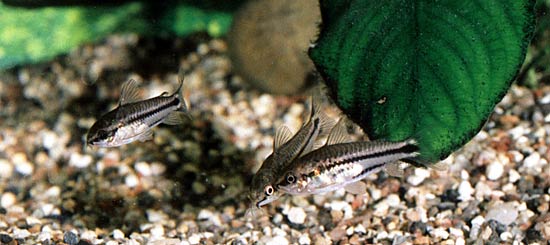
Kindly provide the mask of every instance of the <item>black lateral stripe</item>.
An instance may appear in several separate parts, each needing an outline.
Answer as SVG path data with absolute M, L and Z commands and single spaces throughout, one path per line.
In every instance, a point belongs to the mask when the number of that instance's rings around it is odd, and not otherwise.
M 388 150 L 390 151 L 379 152 L 368 154 L 363 155 L 351 158 L 341 161 L 334 162 L 331 166 L 324 170 L 329 170 L 339 166 L 355 162 L 364 160 L 370 158 L 374 158 L 379 157 L 390 154 L 405 153 L 413 153 L 419 151 L 418 146 L 411 144 L 407 144 L 402 147 L 396 149 Z M 312 177 L 316 175 L 315 171 L 313 171 L 306 175 L 309 177 Z M 365 169 L 367 170 L 378 167 L 380 165 L 375 165 L 370 168 Z M 382 165 L 386 163 L 381 163 Z
M 379 157 L 386 155 L 388 155 L 400 153 L 413 153 L 418 151 L 418 146 L 410 144 L 407 144 L 402 147 L 396 149 L 388 150 L 390 151 L 379 152 L 368 154 L 363 155 L 352 158 L 339 162 L 336 163 L 332 166 L 337 166 L 342 164 L 346 164 L 363 160 L 370 158 L 374 158 Z
M 379 163 L 381 164 L 374 165 L 370 167 L 365 169 L 359 174 L 354 177 L 355 178 L 362 175 L 367 173 L 377 168 L 381 167 L 386 164 L 388 163 Z
M 151 116 L 164 110 L 168 109 L 168 108 L 173 106 L 177 106 L 180 102 L 178 98 L 174 98 L 171 102 L 165 104 L 157 107 L 153 109 L 148 110 L 141 113 L 137 113 L 134 117 L 130 119 L 130 122 L 142 120 L 144 118 L 150 117 Z

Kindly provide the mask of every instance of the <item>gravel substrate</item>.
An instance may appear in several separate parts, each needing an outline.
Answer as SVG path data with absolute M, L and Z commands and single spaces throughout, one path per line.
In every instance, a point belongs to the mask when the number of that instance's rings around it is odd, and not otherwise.
M 367 243 L 388 244 L 545 244 L 550 238 L 550 136 L 550 87 L 542 84 L 534 90 L 513 86 L 482 131 L 468 144 L 444 161 L 450 167 L 443 171 L 407 167 L 404 177 L 392 177 L 383 172 L 367 178 L 368 193 L 360 196 L 338 191 L 326 195 L 285 197 L 264 208 L 265 212 L 254 219 L 243 217 L 249 205 L 246 193 L 251 177 L 271 150 L 274 129 L 285 123 L 294 133 L 308 113 L 304 103 L 308 96 L 274 96 L 261 93 L 249 87 L 232 72 L 225 42 L 197 36 L 182 40 L 144 40 L 132 35 L 110 37 L 101 44 L 85 46 L 50 63 L 15 68 L 0 75 L 0 244 L 221 244 L 363 244 Z M 84 149 L 83 140 L 87 130 L 99 116 L 116 106 L 121 83 L 130 77 L 140 81 L 144 99 L 176 88 L 178 66 L 186 71 L 185 90 L 193 120 L 183 125 L 157 127 L 153 141 L 133 143 L 119 148 Z M 327 104 L 325 113 L 334 118 L 338 116 L 337 108 Z M 362 138 L 356 129 L 355 138 Z

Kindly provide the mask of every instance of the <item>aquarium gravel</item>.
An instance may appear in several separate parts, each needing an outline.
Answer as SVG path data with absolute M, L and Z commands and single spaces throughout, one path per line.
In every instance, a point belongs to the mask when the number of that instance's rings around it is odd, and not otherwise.
M 286 125 L 295 133 L 307 116 L 306 95 L 276 96 L 255 91 L 232 72 L 225 41 L 199 36 L 173 40 L 154 40 L 126 35 L 112 36 L 98 44 L 85 46 L 51 62 L 15 68 L 0 73 L 0 242 L 4 244 L 313 244 L 484 244 L 543 244 L 550 239 L 550 91 L 550 86 L 543 84 L 533 90 L 515 85 L 496 108 L 490 120 L 472 141 L 443 161 L 449 168 L 442 170 L 407 168 L 403 177 L 392 177 L 382 171 L 365 180 L 369 191 L 364 195 L 353 195 L 341 190 L 324 195 L 306 196 L 286 196 L 266 206 L 258 217 L 249 220 L 243 215 L 250 204 L 246 193 L 253 175 L 272 148 L 272 138 L 277 126 Z M 161 126 L 154 129 L 154 140 L 137 142 L 116 148 L 83 148 L 86 132 L 96 119 L 116 106 L 122 83 L 129 78 L 139 80 L 143 98 L 149 98 L 177 88 L 179 67 L 185 71 L 185 94 L 193 120 L 178 126 Z M 324 113 L 335 119 L 339 116 L 338 110 L 327 102 Z M 354 130 L 355 139 L 362 138 L 360 131 Z M 173 53 L 166 53 L 166 47 L 173 49 Z

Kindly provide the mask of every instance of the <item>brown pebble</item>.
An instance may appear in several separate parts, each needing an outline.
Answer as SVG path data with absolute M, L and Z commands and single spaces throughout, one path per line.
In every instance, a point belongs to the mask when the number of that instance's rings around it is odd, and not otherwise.
M 413 222 L 418 221 L 420 221 L 420 215 L 416 210 L 412 209 L 408 209 L 406 212 L 406 217 L 409 221 Z
M 234 218 L 231 222 L 231 226 L 234 228 L 238 228 L 244 225 L 244 224 L 241 220 L 235 219 Z
M 512 128 L 520 122 L 520 118 L 516 115 L 502 115 L 499 119 L 500 122 L 504 127 L 506 129 Z
M 314 245 L 328 245 L 332 244 L 328 239 L 324 237 L 320 234 L 316 234 L 314 237 Z
M 356 210 L 361 207 L 364 206 L 363 197 L 363 195 L 356 195 L 354 199 L 351 203 L 352 209 L 355 210 Z
M 336 227 L 330 232 L 330 236 L 333 242 L 336 242 L 342 240 L 346 235 L 346 231 L 344 227 Z
M 356 244 L 361 244 L 361 242 L 359 236 L 356 234 L 352 236 L 349 240 L 349 244 L 355 245 Z
M 418 236 L 414 239 L 413 244 L 422 244 L 420 245 L 430 244 L 430 240 L 428 236 Z
M 338 210 L 331 210 L 331 214 L 332 220 L 333 223 L 337 223 L 341 221 L 343 217 L 343 215 L 344 215 L 342 211 Z

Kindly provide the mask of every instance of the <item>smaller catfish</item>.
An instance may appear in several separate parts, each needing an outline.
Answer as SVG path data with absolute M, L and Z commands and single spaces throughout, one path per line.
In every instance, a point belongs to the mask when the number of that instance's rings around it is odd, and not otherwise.
M 363 194 L 366 190 L 366 185 L 360 181 L 370 174 L 374 173 L 398 162 L 408 160 L 418 155 L 419 148 L 414 140 L 407 140 L 399 142 L 379 141 L 349 142 L 345 133 L 345 129 L 340 122 L 333 129 L 330 134 L 326 145 L 303 156 L 294 160 L 279 178 L 278 183 L 276 187 L 282 192 L 293 195 L 322 194 L 342 188 L 353 194 Z
M 182 124 L 186 118 L 190 118 L 185 102 L 180 94 L 183 83 L 183 76 L 180 72 L 180 81 L 178 89 L 170 96 L 166 91 L 156 97 L 140 101 L 138 96 L 137 83 L 135 80 L 131 79 L 124 83 L 121 88 L 121 96 L 117 107 L 103 116 L 93 124 L 88 133 L 86 143 L 89 145 L 101 147 L 115 147 L 130 143 L 137 140 L 144 141 L 152 139 L 153 134 L 151 129 L 161 123 L 172 125 Z
M 320 146 L 316 144 L 316 139 L 322 135 L 326 135 L 333 124 L 321 111 L 319 104 L 312 97 L 311 102 L 311 111 L 309 120 L 301 127 L 297 133 L 293 136 L 289 129 L 285 126 L 280 127 L 275 134 L 274 139 L 274 152 L 265 159 L 260 169 L 257 171 L 252 180 L 249 197 L 254 205 L 249 211 L 253 211 L 252 208 L 259 208 L 281 197 L 275 186 L 275 182 L 289 163 L 296 158 Z

